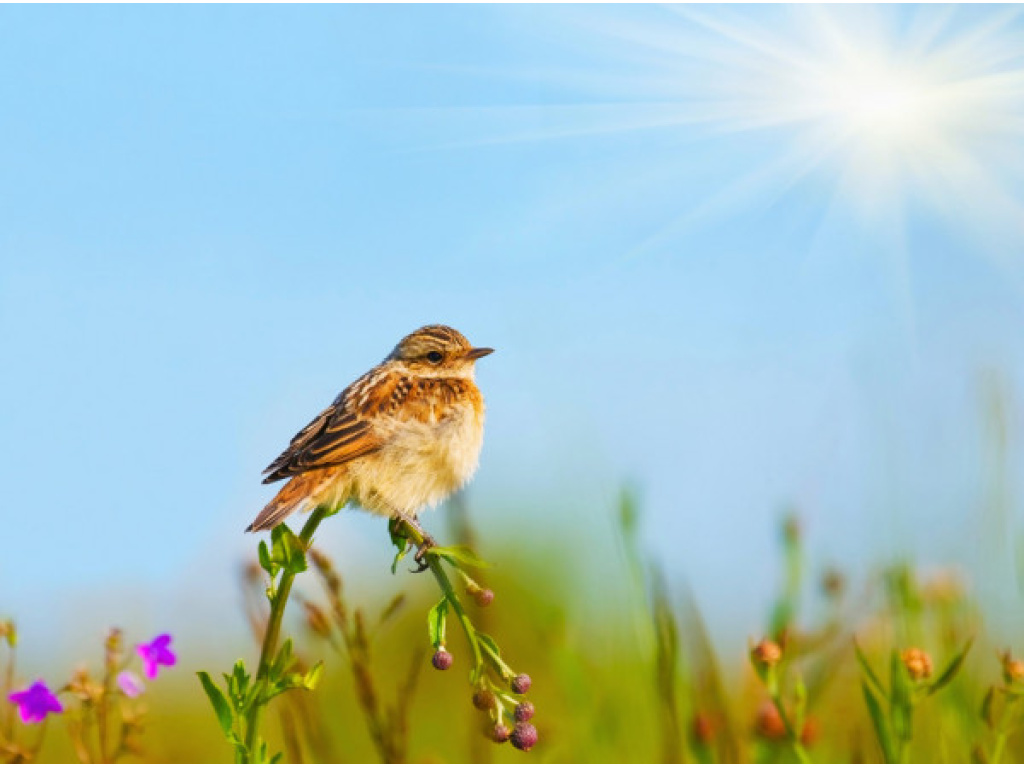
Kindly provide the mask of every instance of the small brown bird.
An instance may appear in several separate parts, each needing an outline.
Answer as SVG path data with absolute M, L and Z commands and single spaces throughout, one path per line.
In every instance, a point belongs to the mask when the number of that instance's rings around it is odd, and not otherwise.
M 259 531 L 273 528 L 292 513 L 324 506 L 335 511 L 350 501 L 367 511 L 392 518 L 404 517 L 414 522 L 421 509 L 437 504 L 466 483 L 477 469 L 483 434 L 484 403 L 474 377 L 475 362 L 493 349 L 473 346 L 456 329 L 441 325 L 428 325 L 404 337 L 385 360 L 346 388 L 334 402 L 293 438 L 287 449 L 264 471 L 266 483 L 291 478 L 246 530 Z

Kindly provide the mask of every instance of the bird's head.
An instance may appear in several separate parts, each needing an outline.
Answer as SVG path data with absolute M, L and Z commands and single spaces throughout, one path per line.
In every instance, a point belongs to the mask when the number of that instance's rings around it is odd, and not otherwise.
M 442 325 L 427 325 L 405 336 L 389 355 L 388 360 L 400 362 L 416 375 L 433 376 L 471 375 L 475 361 L 493 352 L 493 349 L 485 347 L 473 347 L 461 333 L 451 327 Z

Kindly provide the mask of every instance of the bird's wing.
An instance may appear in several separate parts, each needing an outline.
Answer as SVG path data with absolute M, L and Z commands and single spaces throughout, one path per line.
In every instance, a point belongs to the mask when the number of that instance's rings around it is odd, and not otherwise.
M 264 470 L 264 483 L 268 483 L 315 469 L 341 465 L 378 450 L 384 442 L 384 436 L 374 429 L 372 418 L 375 414 L 392 410 L 409 393 L 408 380 L 394 373 L 374 369 L 352 384 L 327 408 L 293 438 L 287 449 Z

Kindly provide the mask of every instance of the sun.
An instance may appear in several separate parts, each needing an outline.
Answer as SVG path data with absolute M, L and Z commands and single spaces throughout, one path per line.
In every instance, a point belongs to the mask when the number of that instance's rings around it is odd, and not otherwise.
M 892 141 L 912 140 L 915 136 L 935 125 L 938 115 L 933 114 L 936 100 L 929 84 L 908 77 L 902 73 L 876 70 L 872 72 L 838 75 L 834 82 L 835 96 L 826 106 L 840 125 L 848 125 L 850 130 L 863 137 Z

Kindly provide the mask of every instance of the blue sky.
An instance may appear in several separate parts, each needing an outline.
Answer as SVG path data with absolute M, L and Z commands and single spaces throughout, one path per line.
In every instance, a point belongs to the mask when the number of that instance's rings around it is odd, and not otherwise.
M 234 593 L 233 568 L 254 543 L 240 533 L 270 493 L 258 474 L 307 420 L 418 324 L 445 321 L 500 352 L 479 366 L 490 414 L 483 463 L 470 494 L 483 529 L 492 537 L 546 538 L 550 520 L 607 530 L 619 484 L 633 480 L 644 494 L 650 545 L 716 614 L 733 613 L 753 633 L 775 581 L 774 525 L 787 504 L 802 509 L 816 559 L 864 572 L 882 556 L 911 551 L 926 563 L 980 563 L 1011 556 L 991 555 L 992 441 L 984 413 L 993 391 L 1007 403 L 1009 510 L 1018 512 L 1020 389 L 1024 368 L 1022 273 L 1024 30 L 1014 7 L 750 8 L 422 6 L 6 7 L 0 17 L 0 316 L 4 369 L 0 382 L 0 459 L 5 527 L 0 610 L 41 626 L 98 602 L 109 616 L 124 593 L 159 628 L 199 610 L 175 592 L 198 578 L 210 586 L 209 602 Z M 331 522 L 335 546 L 388 549 L 381 530 L 352 516 Z

